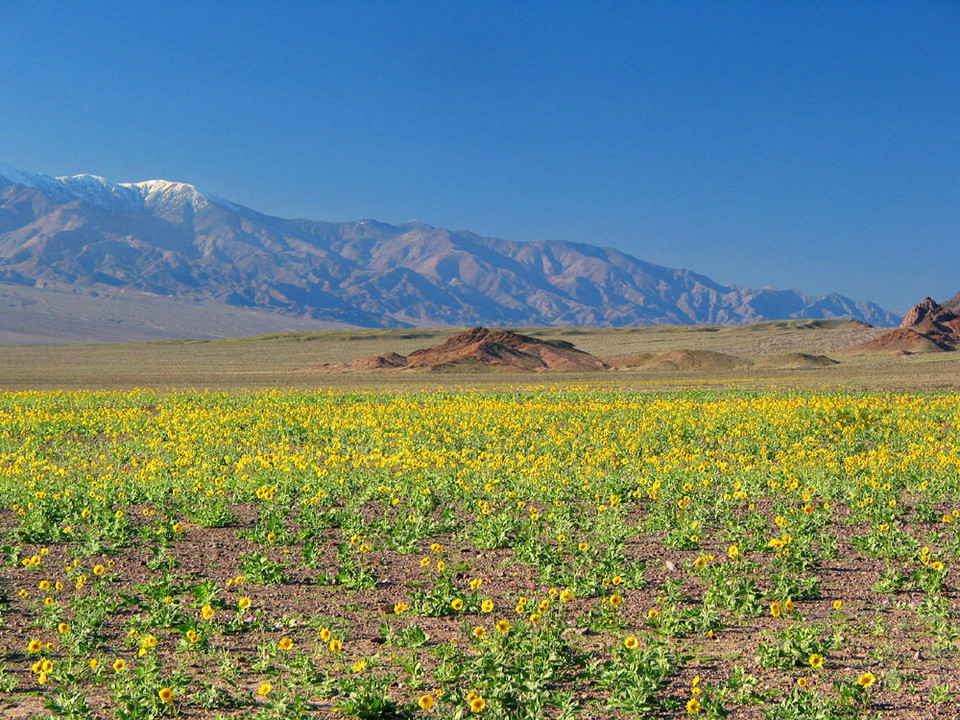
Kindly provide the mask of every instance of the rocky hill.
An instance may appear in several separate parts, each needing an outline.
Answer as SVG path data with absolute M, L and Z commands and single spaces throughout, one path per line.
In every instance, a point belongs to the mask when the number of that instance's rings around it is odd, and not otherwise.
M 614 249 L 560 241 L 518 243 L 412 222 L 397 226 L 366 220 L 339 223 L 284 219 L 268 216 L 201 192 L 191 185 L 160 180 L 118 185 L 92 175 L 56 178 L 19 171 L 0 163 L 0 282 L 107 296 L 127 294 L 173 298 L 268 311 L 346 326 L 393 327 L 493 326 L 711 324 L 735 325 L 784 318 L 853 318 L 875 325 L 895 326 L 900 318 L 874 305 L 833 294 L 816 298 L 793 290 L 753 289 L 719 284 L 702 274 L 650 264 Z
M 960 348 L 960 315 L 949 310 L 927 297 L 908 312 L 900 326 L 867 343 L 857 346 L 854 351 L 881 351 L 901 353 L 935 352 L 950 351 Z
M 960 315 L 960 291 L 955 296 L 943 304 L 942 307 L 945 310 L 954 314 Z
M 439 346 L 417 350 L 405 356 L 393 352 L 382 355 L 363 358 L 339 365 L 325 365 L 318 369 L 331 372 L 350 372 L 389 371 L 409 369 L 442 370 L 455 367 L 472 366 L 495 367 L 505 369 L 535 371 L 603 370 L 610 369 L 610 365 L 590 354 L 577 349 L 572 343 L 556 340 L 544 340 L 504 330 L 491 330 L 480 326 L 452 337 Z

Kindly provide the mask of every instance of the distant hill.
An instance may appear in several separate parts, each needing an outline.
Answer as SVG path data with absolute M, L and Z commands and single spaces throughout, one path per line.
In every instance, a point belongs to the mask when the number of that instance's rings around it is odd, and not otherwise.
M 942 304 L 943 309 L 954 314 L 960 315 L 960 291 L 954 297 Z
M 197 303 L 198 313 L 212 306 L 271 312 L 336 327 L 519 326 L 623 326 L 673 324 L 737 325 L 786 318 L 850 318 L 880 326 L 898 325 L 900 318 L 869 302 L 858 302 L 836 294 L 814 297 L 794 290 L 754 289 L 719 284 L 702 274 L 650 264 L 611 248 L 562 241 L 514 242 L 412 222 L 397 226 L 366 220 L 339 223 L 275 218 L 201 192 L 189 184 L 158 180 L 118 185 L 92 175 L 57 178 L 20 171 L 0 163 L 0 283 L 108 297 L 167 298 Z
M 946 307 L 955 302 L 956 297 L 943 307 L 928 296 L 911 309 L 904 318 L 900 326 L 866 343 L 853 348 L 853 351 L 883 351 L 904 354 L 952 351 L 960 348 L 960 316 Z
M 416 350 L 405 356 L 394 352 L 362 358 L 345 363 L 321 366 L 318 370 L 329 372 L 355 372 L 413 370 L 441 370 L 466 366 L 542 372 L 550 371 L 601 370 L 610 369 L 610 365 L 598 358 L 575 347 L 572 343 L 558 340 L 544 340 L 506 330 L 493 330 L 477 327 L 450 338 L 438 346 Z

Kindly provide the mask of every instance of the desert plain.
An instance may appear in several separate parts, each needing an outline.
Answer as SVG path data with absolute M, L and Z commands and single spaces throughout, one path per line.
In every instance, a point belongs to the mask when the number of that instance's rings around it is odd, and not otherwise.
M 275 334 L 232 340 L 0 347 L 0 713 L 10 718 L 402 718 L 865 717 L 954 718 L 960 672 L 956 566 L 960 556 L 960 413 L 957 352 L 909 352 L 875 343 L 891 330 L 843 320 L 799 320 L 740 327 L 576 328 L 323 331 Z M 532 359 L 589 356 L 590 369 L 542 370 Z M 522 357 L 523 368 L 489 360 Z

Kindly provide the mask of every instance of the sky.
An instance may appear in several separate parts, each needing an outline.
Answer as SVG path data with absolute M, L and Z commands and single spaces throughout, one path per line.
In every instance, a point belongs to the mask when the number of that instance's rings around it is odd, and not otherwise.
M 960 291 L 960 7 L 958 0 L 833 2 L 527 1 L 261 2 L 0 0 L 0 163 L 57 176 L 91 172 L 115 182 L 174 179 L 269 214 L 335 221 L 370 218 L 394 224 L 414 219 L 436 226 L 522 241 L 558 239 L 615 247 L 648 262 L 694 270 L 724 284 L 798 289 L 814 295 L 835 292 L 901 312 L 928 295 L 942 302 Z

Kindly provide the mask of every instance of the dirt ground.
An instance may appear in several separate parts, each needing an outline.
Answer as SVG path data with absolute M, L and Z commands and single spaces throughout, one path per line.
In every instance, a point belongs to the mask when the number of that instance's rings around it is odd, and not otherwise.
M 304 653 L 323 645 L 317 638 L 319 627 L 333 627 L 344 639 L 344 665 L 364 658 L 385 664 L 398 649 L 384 645 L 381 623 L 397 629 L 418 624 L 430 637 L 418 653 L 428 677 L 437 662 L 431 651 L 442 645 L 470 646 L 464 627 L 488 618 L 395 616 L 394 604 L 410 601 L 411 585 L 424 580 L 421 555 L 437 555 L 426 546 L 410 554 L 374 549 L 367 560 L 377 579 L 375 588 L 349 589 L 317 580 L 337 570 L 334 530 L 316 568 L 308 568 L 300 561 L 302 546 L 275 546 L 269 554 L 284 565 L 288 577 L 284 585 L 227 584 L 241 573 L 239 557 L 260 547 L 237 533 L 253 526 L 254 507 L 235 506 L 240 525 L 208 529 L 186 523 L 183 537 L 172 545 L 177 561 L 176 576 L 185 581 L 214 580 L 222 590 L 220 597 L 231 608 L 242 594 L 248 596 L 264 627 L 255 630 L 213 633 L 210 652 L 184 655 L 173 650 L 181 633 L 171 627 L 159 633 L 158 648 L 164 667 L 183 662 L 186 674 L 210 680 L 212 663 L 227 650 L 242 668 L 233 703 L 211 711 L 186 702 L 178 710 L 182 718 L 246 717 L 256 709 L 259 699 L 252 694 L 267 676 L 253 669 L 259 645 L 290 637 Z M 791 671 L 765 669 L 758 664 L 757 644 L 796 620 L 775 618 L 765 611 L 757 617 L 723 614 L 721 627 L 712 635 L 667 638 L 687 659 L 664 693 L 683 696 L 695 676 L 714 687 L 727 682 L 735 665 L 757 678 L 755 690 L 766 699 L 727 707 L 735 718 L 760 718 L 803 677 L 816 688 L 829 692 L 831 681 L 870 671 L 885 680 L 871 696 L 870 711 L 886 718 L 956 718 L 960 707 L 953 691 L 960 689 L 960 667 L 956 644 L 938 653 L 931 650 L 931 636 L 914 609 L 924 596 L 918 592 L 882 593 L 873 590 L 883 570 L 883 562 L 865 557 L 849 542 L 857 528 L 847 528 L 839 539 L 837 558 L 815 570 L 821 591 L 815 600 L 797 602 L 797 616 L 841 633 L 850 640 L 818 672 L 808 667 Z M 600 600 L 576 598 L 569 603 L 567 638 L 587 656 L 603 656 L 627 634 L 648 632 L 646 618 L 670 579 L 684 579 L 690 605 L 696 604 L 704 586 L 690 566 L 696 557 L 708 552 L 725 561 L 725 547 L 708 547 L 695 551 L 672 551 L 656 536 L 638 536 L 628 543 L 629 556 L 644 563 L 643 586 L 618 589 L 624 601 L 618 613 L 622 625 L 608 632 L 591 630 L 579 622 Z M 39 684 L 25 648 L 28 638 L 56 639 L 56 631 L 36 628 L 37 578 L 57 576 L 30 572 L 6 562 L 0 571 L 4 605 L 0 647 L 8 673 L 17 679 L 15 692 L 0 694 L 0 715 L 11 718 L 41 717 L 43 700 L 52 690 Z M 491 616 L 512 618 L 518 596 L 547 597 L 530 567 L 517 562 L 511 549 L 481 550 L 459 537 L 435 537 L 458 583 L 481 577 L 483 592 L 498 608 Z M 114 559 L 107 590 L 113 598 L 137 594 L 137 586 L 159 576 L 147 568 L 150 550 L 138 543 L 114 556 L 82 558 L 84 565 Z M 104 645 L 90 653 L 105 665 L 120 657 L 136 663 L 136 644 L 127 643 L 126 625 L 139 608 L 124 605 L 104 626 Z M 595 685 L 570 686 L 582 707 L 579 718 L 634 717 L 607 710 Z M 103 685 L 91 685 L 88 697 L 95 718 L 112 717 Z M 44 561 L 52 570 L 68 564 L 74 559 L 66 545 L 51 545 Z M 318 717 L 335 717 L 335 697 L 309 699 Z M 398 700 L 415 701 L 416 693 L 401 686 L 392 690 Z M 958 602 L 952 574 L 947 594 L 954 611 Z M 944 702 L 934 703 L 935 687 L 948 687 Z M 1 522 L 9 531 L 13 519 L 7 511 Z M 842 601 L 842 612 L 833 609 L 836 600 Z M 40 548 L 24 547 L 23 555 Z M 665 716 L 686 716 L 682 710 Z

